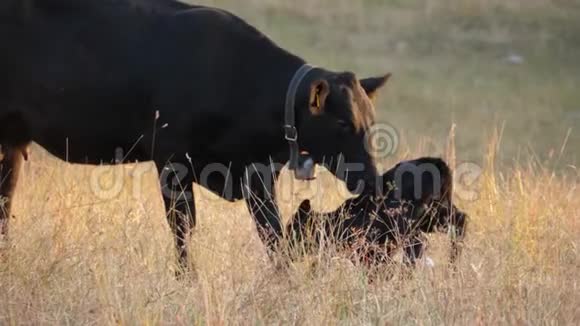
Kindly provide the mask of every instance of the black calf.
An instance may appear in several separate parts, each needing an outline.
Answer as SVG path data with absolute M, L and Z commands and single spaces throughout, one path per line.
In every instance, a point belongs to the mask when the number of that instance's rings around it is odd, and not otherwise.
M 450 261 L 455 263 L 459 254 L 460 244 L 464 238 L 467 215 L 458 209 L 452 202 L 452 173 L 447 164 L 439 158 L 421 158 L 400 163 L 383 175 L 380 189 L 366 189 L 359 197 L 348 200 L 335 211 L 327 213 L 317 213 L 321 219 L 314 219 L 309 199 L 304 201 L 288 227 L 293 246 L 302 243 L 309 229 L 313 227 L 322 227 L 327 236 L 354 249 L 365 262 L 374 264 L 388 261 L 396 248 L 402 246 L 405 251 L 405 262 L 410 265 L 414 265 L 417 259 L 421 258 L 424 248 L 423 233 L 448 232 L 451 236 L 451 246 Z M 314 242 L 320 243 L 321 239 L 320 231 L 313 234 Z

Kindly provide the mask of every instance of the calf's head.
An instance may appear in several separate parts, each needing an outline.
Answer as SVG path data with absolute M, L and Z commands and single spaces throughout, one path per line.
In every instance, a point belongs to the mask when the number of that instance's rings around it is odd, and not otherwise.
M 376 176 L 376 167 L 367 140 L 367 131 L 375 122 L 375 110 L 373 101 L 378 91 L 387 81 L 390 75 L 376 78 L 363 79 L 359 80 L 353 73 L 335 73 L 319 70 L 308 80 L 306 92 L 307 103 L 303 106 L 309 109 L 301 111 L 299 129 L 301 149 L 308 153 L 315 163 L 323 164 L 340 179 L 346 181 L 349 190 L 361 189 L 359 182 L 372 183 Z
M 401 233 L 413 233 L 418 231 L 426 233 L 439 232 L 446 232 L 450 235 L 451 245 L 450 259 L 453 263 L 457 259 L 466 231 L 467 214 L 458 209 L 452 202 L 453 184 L 453 175 L 451 169 L 442 159 L 425 157 L 400 163 L 383 175 L 383 194 L 377 214 L 379 219 L 383 221 L 393 220 L 394 215 Z

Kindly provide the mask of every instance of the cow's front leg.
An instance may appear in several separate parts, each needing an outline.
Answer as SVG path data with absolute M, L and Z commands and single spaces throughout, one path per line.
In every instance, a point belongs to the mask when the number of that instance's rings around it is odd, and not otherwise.
M 289 243 L 291 248 L 293 249 L 292 252 L 296 252 L 299 248 L 304 248 L 305 242 L 307 235 L 307 227 L 311 224 L 312 216 L 312 212 L 310 200 L 304 200 L 299 207 L 297 212 L 294 214 L 292 219 L 286 228 L 287 232 L 286 233 L 289 237 Z
M 161 191 L 163 196 L 168 222 L 175 238 L 175 243 L 180 266 L 184 271 L 189 269 L 187 245 L 196 223 L 196 211 L 193 190 L 193 174 L 187 169 L 185 164 L 168 164 L 159 169 L 160 180 L 161 184 Z
M 280 215 L 278 207 L 275 201 L 274 188 L 274 181 L 275 173 L 267 170 L 261 171 L 254 166 L 247 167 L 244 177 L 244 181 L 242 186 L 244 197 L 250 213 L 255 221 L 259 235 L 264 244 L 267 246 L 271 253 L 276 251 L 280 240 L 282 236 L 282 229 Z

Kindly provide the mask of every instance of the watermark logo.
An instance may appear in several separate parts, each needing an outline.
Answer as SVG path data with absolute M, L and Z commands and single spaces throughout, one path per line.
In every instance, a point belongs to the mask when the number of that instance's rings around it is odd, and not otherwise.
M 390 125 L 385 123 L 381 123 L 373 126 L 366 132 L 365 150 L 379 160 L 393 155 L 397 152 L 399 145 L 399 135 L 396 129 Z
M 194 167 L 191 157 L 187 155 L 178 162 L 168 164 L 158 171 L 159 175 L 162 195 L 167 199 L 178 201 L 190 201 L 193 196 L 191 183 L 196 183 L 226 200 L 235 200 L 248 195 L 252 189 L 258 189 L 262 193 L 274 194 L 275 180 L 286 165 L 280 163 L 262 164 L 251 164 L 244 168 L 238 166 L 232 175 L 232 166 L 219 163 L 211 163 Z M 477 182 L 483 172 L 482 168 L 474 163 L 463 163 L 456 166 L 455 171 L 444 170 L 438 162 L 417 160 L 400 163 L 395 171 L 391 171 L 391 175 L 377 175 L 373 185 L 377 187 L 373 190 L 379 196 L 383 196 L 386 190 L 393 189 L 395 197 L 418 200 L 424 198 L 427 191 L 431 197 L 440 197 L 442 191 L 453 181 L 453 196 L 463 201 L 473 201 L 478 199 Z M 95 167 L 90 176 L 89 181 L 92 192 L 101 199 L 110 200 L 120 195 L 126 187 L 131 187 L 135 199 L 141 196 L 143 178 L 147 173 L 158 169 L 153 165 L 137 165 L 130 170 L 128 179 L 125 170 L 116 165 L 107 165 Z M 365 169 L 364 164 L 351 162 L 347 163 L 343 155 L 338 155 L 332 168 L 319 163 L 336 176 L 335 185 L 326 183 L 324 188 L 319 184 L 316 188 L 318 192 L 337 190 L 339 196 L 345 200 L 363 192 L 369 193 L 369 185 L 362 180 L 356 183 L 349 183 L 349 189 L 343 187 L 343 180 L 351 180 L 354 175 L 360 176 Z M 400 143 L 399 132 L 390 124 L 380 123 L 373 126 L 367 131 L 364 149 L 375 158 L 382 159 L 393 155 L 398 151 Z M 119 164 L 125 162 L 125 155 L 122 148 L 116 148 L 113 162 Z M 295 182 L 289 182 L 290 194 L 294 191 Z M 383 170 L 381 166 L 377 166 L 378 171 Z
M 479 192 L 476 190 L 478 185 L 477 183 L 483 174 L 483 168 L 477 164 L 469 162 L 465 162 L 458 165 L 454 171 L 454 181 L 455 179 L 454 195 L 458 198 L 464 201 L 475 201 L 479 199 Z
M 197 184 L 215 193 L 214 199 L 221 198 L 228 200 L 241 199 L 240 195 L 249 196 L 252 189 L 259 189 L 263 192 L 275 194 L 275 178 L 285 167 L 281 164 L 270 165 L 256 164 L 248 166 L 242 176 L 233 176 L 229 167 L 219 163 L 205 165 L 193 179 L 192 170 L 187 164 L 171 163 L 161 170 L 159 176 L 162 196 L 173 201 L 191 201 L 193 197 L 191 185 L 192 180 Z M 426 196 L 435 199 L 440 198 L 448 189 L 450 182 L 453 182 L 453 197 L 463 201 L 474 201 L 479 199 L 478 182 L 484 170 L 478 165 L 469 162 L 458 164 L 455 171 L 443 171 L 439 165 L 428 162 L 408 161 L 400 164 L 383 175 L 378 175 L 375 181 L 375 192 L 379 197 L 391 192 L 395 199 L 420 200 Z M 140 198 L 143 194 L 144 178 L 157 169 L 151 164 L 138 164 L 128 170 L 119 166 L 106 165 L 95 167 L 89 177 L 90 187 L 94 195 L 103 200 L 113 200 L 128 188 L 134 198 Z M 335 174 L 334 185 L 327 177 L 323 187 L 320 183 L 312 196 L 316 196 L 330 190 L 337 191 L 338 196 L 346 200 L 356 194 L 364 191 L 368 194 L 368 185 L 361 180 L 355 189 L 347 189 L 341 179 L 348 179 L 348 172 L 365 170 L 361 164 L 345 164 L 340 165 Z M 287 182 L 283 187 L 290 187 L 289 193 L 294 193 L 295 182 Z M 279 200 L 293 200 L 292 196 L 277 196 Z
M 394 194 L 396 199 L 400 200 L 410 196 L 414 199 L 419 199 L 423 198 L 426 192 L 430 192 L 432 197 L 437 198 L 441 198 L 445 180 L 443 179 L 442 172 L 437 165 L 429 163 L 416 164 L 408 163 L 403 163 L 398 166 L 394 172 L 394 187 L 395 185 Z M 413 194 L 408 194 L 409 190 Z M 410 179 L 404 177 L 410 177 Z

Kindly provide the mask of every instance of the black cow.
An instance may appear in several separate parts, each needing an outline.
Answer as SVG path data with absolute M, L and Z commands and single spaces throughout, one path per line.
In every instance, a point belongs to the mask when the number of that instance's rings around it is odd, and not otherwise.
M 377 173 L 372 158 L 365 148 L 365 131 L 374 123 L 374 107 L 370 99 L 387 81 L 388 76 L 358 80 L 351 72 L 338 73 L 305 65 L 305 61 L 281 48 L 240 18 L 220 9 L 188 5 L 170 0 L 3 0 L 0 6 L 0 141 L 3 155 L 0 194 L 7 201 L 0 215 L 0 232 L 6 235 L 11 197 L 27 144 L 33 140 L 56 156 L 72 163 L 95 164 L 154 160 L 161 176 L 162 187 L 175 188 L 174 196 L 164 196 L 181 262 L 186 262 L 185 240 L 196 220 L 192 184 L 196 182 L 228 200 L 245 199 L 263 240 L 273 249 L 282 230 L 272 190 L 273 181 L 278 171 L 271 163 L 282 165 L 290 160 L 298 177 L 307 178 L 312 163 L 330 162 L 331 171 L 344 180 L 347 173 L 336 168 L 347 163 L 361 163 L 363 168 L 349 169 L 347 185 L 354 190 L 361 182 L 372 183 Z M 299 153 L 306 153 L 314 160 L 299 159 Z
M 397 247 L 403 246 L 405 251 L 405 262 L 410 265 L 414 265 L 417 259 L 421 257 L 424 249 L 423 234 L 439 231 L 448 231 L 452 237 L 450 259 L 453 264 L 458 257 L 460 244 L 464 237 L 467 215 L 458 209 L 452 202 L 452 174 L 447 164 L 440 159 L 426 157 L 400 163 L 382 175 L 382 186 L 377 189 L 369 187 L 358 197 L 348 200 L 335 211 L 326 213 L 313 213 L 309 199 L 303 201 L 288 228 L 288 232 L 291 236 L 291 244 L 300 248 L 309 248 L 305 241 L 310 233 L 316 247 L 323 236 L 329 237 L 340 244 L 344 244 L 356 250 L 358 258 L 367 263 L 373 264 L 386 262 Z M 316 232 L 317 228 L 322 228 L 323 232 Z

